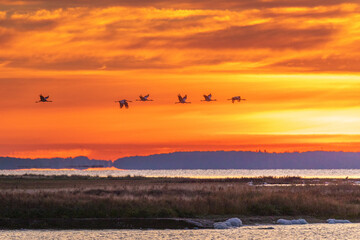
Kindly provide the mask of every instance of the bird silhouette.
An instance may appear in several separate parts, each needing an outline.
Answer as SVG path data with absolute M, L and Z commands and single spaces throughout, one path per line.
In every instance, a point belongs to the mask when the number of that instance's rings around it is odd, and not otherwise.
M 210 99 L 212 98 L 212 94 L 208 94 L 210 95 L 203 95 L 204 98 L 205 99 L 200 101 L 204 101 L 209 102 L 212 101 L 216 101 L 216 99 Z
M 175 102 L 175 104 L 179 103 L 184 104 L 188 104 L 192 102 L 186 102 L 187 96 L 186 94 L 183 98 L 179 93 L 178 96 L 179 102 Z
M 49 96 L 45 97 L 41 94 L 38 96 L 40 96 L 40 100 L 38 101 L 36 101 L 36 103 L 45 102 L 53 102 L 48 100 Z
M 235 101 L 241 102 L 239 101 L 244 101 L 247 99 L 244 99 L 239 96 L 235 96 L 230 99 L 226 99 L 228 100 L 231 100 L 233 104 Z
M 125 108 L 129 108 L 129 106 L 128 102 L 133 102 L 125 99 L 122 100 L 116 101 L 114 102 L 118 102 L 120 106 L 120 108 L 123 108 L 125 105 Z
M 148 94 L 144 96 L 140 95 L 139 98 L 141 99 L 136 99 L 136 101 L 154 101 L 152 99 L 148 99 L 149 95 L 150 94 Z

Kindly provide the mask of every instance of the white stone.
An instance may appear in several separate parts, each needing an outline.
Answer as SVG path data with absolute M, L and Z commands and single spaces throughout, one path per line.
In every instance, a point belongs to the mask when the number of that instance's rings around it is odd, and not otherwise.
M 229 219 L 224 222 L 229 223 L 230 223 L 230 226 L 235 227 L 240 227 L 242 225 L 242 221 L 238 218 L 231 218 Z
M 289 220 L 283 219 L 278 219 L 277 222 L 277 224 L 286 225 L 290 225 L 293 223 Z
M 348 220 L 344 220 L 334 219 L 329 219 L 328 218 L 327 223 L 331 224 L 342 223 L 352 223 Z
M 299 219 L 295 220 L 291 220 L 292 224 L 308 224 L 308 222 L 304 219 Z
M 238 218 L 231 218 L 223 222 L 215 222 L 213 225 L 215 230 L 216 229 L 226 229 L 240 227 L 242 225 L 242 221 Z
M 216 229 L 229 229 L 230 227 L 226 224 L 223 222 L 216 222 L 213 224 L 215 230 Z
M 304 219 L 297 219 L 289 220 L 283 219 L 279 219 L 278 221 L 277 219 L 277 224 L 286 225 L 301 224 L 308 224 L 308 222 Z

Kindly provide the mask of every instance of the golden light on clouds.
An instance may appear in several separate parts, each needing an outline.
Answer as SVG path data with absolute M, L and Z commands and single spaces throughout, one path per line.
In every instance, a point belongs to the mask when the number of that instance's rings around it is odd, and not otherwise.
M 258 0 L 217 2 L 213 1 L 122 1 L 106 0 L 97 2 L 60 0 L 8 1 L 0 0 L 0 114 L 0 155 L 31 157 L 87 155 L 91 157 L 110 159 L 129 155 L 192 150 L 254 150 L 266 148 L 270 151 L 338 150 L 357 151 L 360 140 L 360 112 L 358 96 L 360 85 L 360 5 L 358 1 Z M 128 110 L 121 110 L 113 101 L 125 98 L 133 100 L 139 95 L 148 93 L 157 101 L 146 103 L 132 102 Z M 192 104 L 178 106 L 174 104 L 179 93 L 188 95 Z M 34 104 L 40 93 L 52 96 L 53 104 Z M 249 100 L 234 105 L 226 99 L 239 94 Z M 210 93 L 219 101 L 209 103 L 200 102 L 202 95 Z

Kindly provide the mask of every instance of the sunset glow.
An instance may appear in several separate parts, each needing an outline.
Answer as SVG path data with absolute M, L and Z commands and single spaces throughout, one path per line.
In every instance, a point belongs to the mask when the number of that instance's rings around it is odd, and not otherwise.
M 319 150 L 340 151 L 360 151 L 360 1 L 338 1 L 326 0 L 314 1 L 296 0 L 194 1 L 190 0 L 172 1 L 114 1 L 25 0 L 19 1 L 0 0 L 0 155 L 18 157 L 64 157 L 84 155 L 91 158 L 115 160 L 119 157 L 178 151 L 241 150 L 265 150 L 273 152 Z M 53 103 L 35 104 L 39 94 L 50 95 Z M 131 99 L 130 109 L 120 109 L 114 100 Z M 188 96 L 189 104 L 175 104 L 179 93 Z M 135 102 L 139 95 L 149 94 L 154 102 Z M 246 98 L 244 102 L 231 104 L 227 99 L 237 95 Z M 202 95 L 211 93 L 216 102 L 201 102 Z

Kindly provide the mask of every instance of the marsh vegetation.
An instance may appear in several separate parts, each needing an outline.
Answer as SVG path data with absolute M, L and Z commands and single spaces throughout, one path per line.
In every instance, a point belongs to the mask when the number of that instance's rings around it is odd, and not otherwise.
M 0 218 L 119 218 L 123 217 L 140 218 L 175 217 L 207 218 L 225 216 L 309 216 L 322 219 L 331 218 L 360 219 L 360 186 L 353 184 L 355 180 L 336 179 L 338 180 L 304 179 L 295 177 L 273 178 L 205 179 L 165 178 L 126 177 L 116 178 L 111 177 L 107 178 L 75 176 L 60 176 L 52 177 L 46 176 L 26 175 L 24 176 L 0 176 Z

